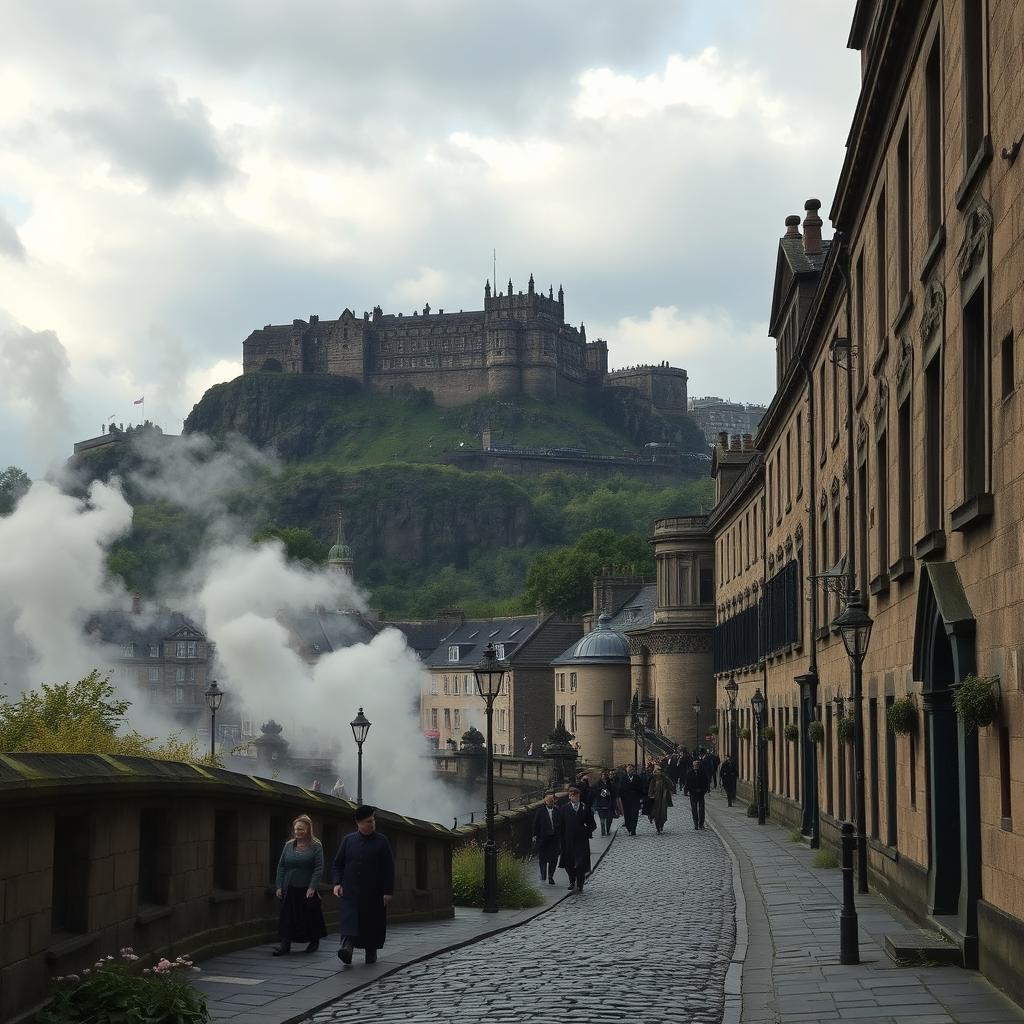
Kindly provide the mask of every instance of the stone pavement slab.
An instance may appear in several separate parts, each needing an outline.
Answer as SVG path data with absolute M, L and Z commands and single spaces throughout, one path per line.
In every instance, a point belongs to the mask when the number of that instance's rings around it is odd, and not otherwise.
M 708 798 L 708 819 L 732 853 L 738 904 L 745 907 L 748 926 L 747 952 L 742 964 L 741 999 L 726 1006 L 725 1024 L 791 1024 L 869 1021 L 883 1024 L 1024 1024 L 1024 1012 L 978 973 L 955 967 L 898 966 L 884 952 L 885 934 L 914 928 L 905 916 L 876 893 L 856 895 L 861 963 L 852 967 L 839 964 L 839 917 L 842 883 L 840 870 L 813 868 L 814 851 L 789 839 L 790 831 L 746 817 L 746 804 L 729 807 L 717 793 Z

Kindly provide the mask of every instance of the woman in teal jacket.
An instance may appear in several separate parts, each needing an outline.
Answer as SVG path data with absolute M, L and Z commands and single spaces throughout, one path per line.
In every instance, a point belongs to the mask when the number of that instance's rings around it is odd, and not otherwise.
M 318 888 L 323 872 L 324 860 L 322 846 L 313 834 L 312 820 L 303 814 L 293 822 L 292 839 L 285 843 L 278 864 L 276 880 L 276 894 L 282 905 L 279 922 L 280 943 L 273 951 L 273 956 L 288 955 L 293 941 L 308 943 L 305 952 L 312 953 L 318 949 L 320 938 L 327 935 Z

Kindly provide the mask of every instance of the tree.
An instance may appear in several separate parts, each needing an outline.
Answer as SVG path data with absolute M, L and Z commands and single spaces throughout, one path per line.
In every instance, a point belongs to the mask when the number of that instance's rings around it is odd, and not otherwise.
M 268 526 L 253 535 L 253 542 L 259 544 L 271 539 L 277 539 L 284 545 L 286 557 L 289 561 L 298 561 L 310 564 L 324 564 L 328 553 L 328 548 L 316 539 L 308 529 L 272 526 Z
M 13 510 L 19 500 L 27 491 L 31 485 L 31 480 L 27 474 L 18 467 L 12 465 L 0 472 L 0 514 L 8 514 Z

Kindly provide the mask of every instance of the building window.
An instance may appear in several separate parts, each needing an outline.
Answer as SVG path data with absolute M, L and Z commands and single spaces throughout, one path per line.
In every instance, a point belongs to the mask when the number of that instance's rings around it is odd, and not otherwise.
M 781 523 L 783 513 L 782 502 L 782 476 L 781 449 L 777 449 L 775 461 L 776 465 L 776 511 L 777 523 Z
M 120 652 L 122 657 L 129 658 L 133 658 L 135 655 L 135 645 L 131 642 L 124 642 L 120 644 Z
M 868 529 L 869 517 L 868 474 L 866 460 L 859 466 L 858 475 L 857 504 L 858 502 L 857 521 L 858 536 L 857 545 L 857 552 L 859 559 L 859 571 L 861 580 L 867 582 L 869 573 L 868 562 Z
M 963 312 L 963 405 L 965 501 L 987 491 L 990 453 L 990 434 L 988 356 L 987 332 L 985 327 L 984 284 L 974 292 Z
M 450 695 L 450 681 L 447 675 L 443 677 L 443 691 L 444 695 Z
M 498 660 L 505 660 L 505 647 L 504 643 L 499 643 L 494 645 L 495 647 L 495 655 Z
M 436 731 L 438 728 L 438 708 L 431 708 L 431 728 Z
M 195 658 L 197 655 L 197 643 L 193 641 L 189 641 L 186 645 L 186 657 L 191 658 Z
M 838 374 L 839 370 L 836 362 L 831 362 L 831 391 L 832 433 L 833 443 L 838 439 L 839 431 L 839 410 L 838 387 Z
M 796 493 L 798 498 L 803 492 L 802 468 L 802 452 L 803 448 L 802 435 L 802 413 L 798 413 L 796 417 L 795 430 L 795 446 L 796 476 Z
M 453 710 L 453 724 L 456 731 L 460 728 L 460 709 L 457 708 Z
M 870 825 L 870 833 L 873 838 L 878 838 L 880 825 L 879 802 L 880 789 L 879 782 L 879 753 L 878 730 L 878 700 L 872 697 L 869 701 L 868 724 L 869 737 L 870 801 L 871 806 Z
M 857 388 L 859 393 L 864 386 L 864 367 L 866 360 L 866 352 L 865 348 L 866 340 L 865 328 L 864 285 L 864 259 L 862 253 L 857 260 L 855 274 L 855 293 L 854 298 L 855 306 L 856 356 Z
M 884 430 L 879 436 L 876 446 L 876 514 L 878 551 L 877 578 L 885 579 L 889 563 L 889 513 L 887 436 Z
M 769 531 L 774 518 L 774 488 L 773 484 L 774 480 L 774 467 L 773 462 L 769 461 L 768 468 L 768 486 L 767 490 L 768 498 L 768 509 L 767 524 Z
M 185 673 L 184 667 L 177 667 L 175 671 L 175 679 L 176 683 L 184 683 L 186 678 Z
M 910 269 L 911 257 L 910 158 L 909 120 L 905 125 L 897 147 L 897 180 L 898 260 L 899 292 L 901 300 L 908 295 L 911 285 Z
M 470 676 L 466 673 L 463 678 L 463 693 L 470 696 L 473 692 L 470 681 Z
M 175 656 L 178 658 L 185 658 L 187 655 L 187 643 L 179 641 L 175 645 Z
M 786 503 L 787 511 L 792 507 L 792 438 L 791 433 L 787 431 L 785 444 L 786 462 Z
M 962 64 L 964 77 L 963 90 L 963 125 L 965 145 L 965 167 L 969 168 L 980 150 L 985 139 L 986 107 L 985 85 L 987 76 L 985 28 L 986 6 L 985 0 L 965 0 L 962 6 L 964 23 Z
M 888 328 L 887 297 L 887 254 L 885 189 L 883 187 L 877 203 L 875 216 L 876 224 L 876 278 L 877 326 L 878 348 L 880 352 L 885 344 Z
M 925 78 L 926 156 L 927 208 L 928 240 L 935 239 L 943 221 L 942 156 L 943 151 L 941 35 L 937 30 L 926 65 Z
M 898 554 L 900 558 L 909 557 L 912 552 L 912 523 L 913 519 L 912 496 L 911 404 L 910 396 L 899 406 L 897 423 L 898 467 Z
M 758 505 L 755 503 L 753 507 L 753 537 L 754 561 L 756 562 L 758 558 L 758 543 L 759 539 L 758 518 Z
M 459 645 L 451 645 L 448 649 L 448 662 L 459 662 Z
M 149 644 L 149 656 L 152 658 L 159 658 L 160 652 L 159 644 Z
M 1003 340 L 1001 347 L 1001 380 L 1002 386 L 1001 393 L 1004 400 L 1015 390 L 1015 368 L 1014 345 L 1014 335 L 1011 331 Z
M 840 507 L 837 493 L 835 497 L 832 512 L 832 523 L 833 565 L 838 565 L 841 557 L 842 537 L 840 522 Z M 834 599 L 834 617 L 839 615 L 842 611 L 842 600 L 838 592 Z
M 179 705 L 184 704 L 184 687 L 180 686 L 176 686 L 174 692 L 174 702 Z
M 148 668 L 148 682 L 152 684 L 160 683 L 160 670 L 157 668 Z
M 1001 794 L 1001 815 L 1003 827 L 1011 827 L 1012 811 L 1011 778 L 1010 740 L 1008 726 L 999 726 L 999 735 L 1000 786 Z
M 443 713 L 444 723 L 444 727 L 446 731 L 451 731 L 451 711 L 449 708 L 445 708 Z
M 456 675 L 452 677 L 452 688 L 451 693 L 454 695 L 459 695 L 460 687 L 459 681 L 459 677 Z
M 565 673 L 558 673 L 558 688 L 559 692 L 565 692 Z
M 577 732 L 577 706 L 575 703 L 570 706 L 570 722 L 569 731 L 573 733 Z
M 942 414 L 942 376 L 943 356 L 941 347 L 926 368 L 924 376 L 925 420 L 924 454 L 925 460 L 924 489 L 926 531 L 931 532 L 941 530 L 943 526 L 943 488 L 942 471 L 943 457 L 942 434 L 943 429 Z
M 827 509 L 823 507 L 821 518 L 821 554 L 820 571 L 825 572 L 829 567 L 829 552 L 828 537 L 829 525 Z M 821 611 L 820 626 L 825 626 L 828 621 L 828 596 L 825 586 L 817 587 Z
M 898 844 L 898 810 L 896 760 L 896 736 L 891 729 L 885 728 L 886 761 L 886 841 L 889 846 L 895 848 Z M 890 695 L 885 698 L 886 716 L 894 701 L 894 697 Z
M 431 695 L 438 695 L 438 682 L 436 676 L 431 676 L 431 686 L 430 691 Z
M 826 447 L 826 368 L 824 360 L 819 369 L 819 386 L 820 420 L 820 455 L 823 460 Z

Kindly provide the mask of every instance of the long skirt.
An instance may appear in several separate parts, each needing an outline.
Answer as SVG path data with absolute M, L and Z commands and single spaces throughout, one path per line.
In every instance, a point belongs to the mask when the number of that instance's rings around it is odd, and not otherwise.
M 291 886 L 285 892 L 279 919 L 279 936 L 283 941 L 304 942 L 311 942 L 327 935 L 319 893 L 306 899 L 306 888 Z

